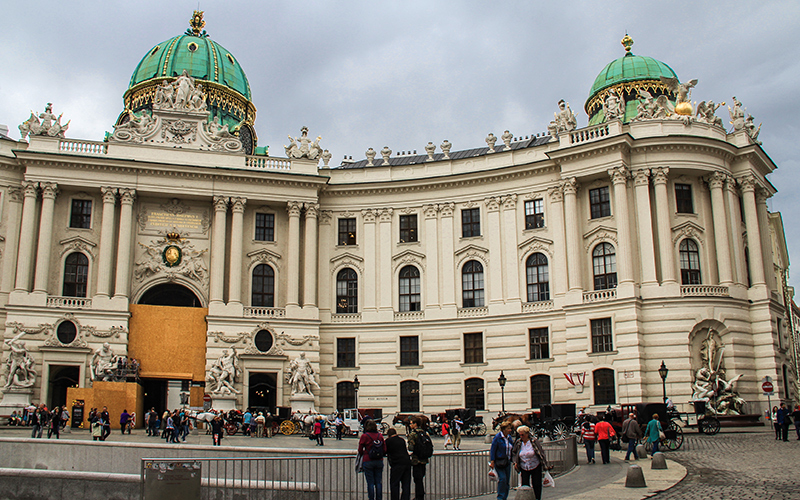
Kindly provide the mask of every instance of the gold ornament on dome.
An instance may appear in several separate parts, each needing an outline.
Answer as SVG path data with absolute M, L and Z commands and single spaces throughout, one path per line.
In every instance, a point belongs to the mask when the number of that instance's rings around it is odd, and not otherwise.
M 190 25 L 192 33 L 196 36 L 200 36 L 205 25 L 206 24 L 203 18 L 204 11 L 200 11 L 194 10 L 192 18 L 190 21 Z
M 626 54 L 631 52 L 632 45 L 634 44 L 634 40 L 626 33 L 625 37 L 621 40 L 621 44 L 625 47 Z

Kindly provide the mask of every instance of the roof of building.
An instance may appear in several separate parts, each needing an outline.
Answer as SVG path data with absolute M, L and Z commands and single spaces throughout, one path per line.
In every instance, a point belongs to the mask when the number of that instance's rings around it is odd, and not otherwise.
M 676 73 L 665 63 L 648 56 L 635 55 L 630 51 L 634 41 L 626 34 L 622 41 L 626 51 L 625 55 L 607 64 L 597 76 L 589 94 L 589 99 L 602 90 L 620 83 L 649 79 L 659 80 L 661 76 L 672 78 L 677 78 Z

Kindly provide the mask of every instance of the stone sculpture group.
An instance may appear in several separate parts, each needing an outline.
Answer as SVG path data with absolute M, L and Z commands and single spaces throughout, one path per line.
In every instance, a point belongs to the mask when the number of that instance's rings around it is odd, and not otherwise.
M 208 373 L 209 391 L 213 394 L 219 395 L 232 394 L 240 394 L 240 392 L 233 387 L 237 377 L 240 373 L 238 358 L 235 348 L 231 348 L 231 350 L 225 349 L 222 354 L 212 365 Z
M 45 111 L 37 116 L 32 110 L 30 117 L 18 127 L 21 135 L 21 139 L 25 139 L 29 135 L 34 136 L 38 135 L 42 136 L 57 137 L 64 138 L 70 122 L 62 125 L 61 120 L 63 114 L 56 116 L 52 111 L 52 103 L 47 103 Z
M 320 389 L 316 379 L 316 373 L 310 362 L 306 357 L 305 352 L 301 352 L 298 358 L 294 359 L 290 364 L 290 371 L 288 375 L 288 381 L 291 385 L 292 395 L 303 394 L 313 395 L 313 388 Z
M 37 374 L 34 367 L 34 360 L 28 351 L 25 342 L 18 339 L 26 332 L 21 332 L 11 339 L 5 340 L 4 343 L 9 347 L 10 351 L 6 361 L 8 368 L 7 380 L 3 390 L 27 389 L 33 386 L 35 382 L 35 378 Z
M 287 157 L 296 159 L 305 158 L 312 160 L 319 158 L 322 152 L 319 142 L 323 137 L 319 136 L 312 142 L 308 137 L 308 128 L 304 126 L 301 129 L 301 136 L 294 138 L 289 134 L 290 146 L 284 146 Z
M 732 415 L 741 414 L 745 402 L 737 393 L 736 386 L 742 375 L 738 375 L 727 381 L 723 361 L 724 347 L 720 345 L 714 336 L 714 330 L 709 329 L 707 336 L 702 342 L 700 348 L 701 366 L 695 371 L 695 379 L 692 385 L 693 392 L 692 399 L 696 401 L 706 401 L 706 411 L 713 414 Z

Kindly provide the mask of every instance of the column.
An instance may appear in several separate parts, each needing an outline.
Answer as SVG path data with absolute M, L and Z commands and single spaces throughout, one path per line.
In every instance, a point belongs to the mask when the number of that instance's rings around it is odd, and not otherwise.
M 745 221 L 747 237 L 747 247 L 750 259 L 749 266 L 752 285 L 766 285 L 765 278 L 763 257 L 755 196 L 756 180 L 752 174 L 747 174 L 746 176 L 739 179 L 741 186 L 745 217 Z
M 618 247 L 616 250 L 617 256 L 617 266 L 620 284 L 633 282 L 633 273 L 631 257 L 633 253 L 630 231 L 627 191 L 627 181 L 630 175 L 626 167 L 623 166 L 611 169 L 607 172 L 613 181 L 615 200 L 615 206 L 617 225 Z
M 392 281 L 392 264 L 391 260 L 392 238 L 392 228 L 393 208 L 384 208 L 379 211 L 379 221 L 378 236 L 379 240 L 378 257 L 378 283 L 379 309 L 391 311 L 393 308 L 392 301 L 394 294 L 394 289 Z M 427 276 L 422 276 L 422 279 L 427 279 Z
M 119 191 L 121 208 L 120 211 L 120 221 L 117 257 L 115 297 L 128 297 L 131 268 L 133 216 L 133 205 L 136 193 L 134 189 L 126 189 L 120 188 Z
M 741 226 L 741 212 L 739 206 L 739 197 L 735 179 L 727 174 L 724 189 L 724 194 L 728 215 L 728 228 L 731 236 L 732 248 L 732 256 L 733 264 L 732 268 L 734 282 L 746 285 L 747 281 L 746 267 L 744 253 L 744 244 Z
M 333 211 L 321 210 L 318 215 L 319 233 L 318 257 L 319 281 L 317 288 L 319 300 L 318 307 L 327 311 L 331 311 L 331 305 L 335 299 L 335 293 L 331 287 L 332 277 L 335 281 L 335 276 L 331 277 L 330 268 L 331 251 L 333 247 L 334 240 L 332 223 L 333 219 Z M 363 294 L 364 273 L 362 272 L 359 278 L 359 311 L 363 310 Z M 357 244 L 363 245 L 363 240 L 364 236 L 362 230 L 357 230 Z M 335 306 L 332 312 L 336 312 Z
M 577 193 L 579 186 L 575 177 L 563 181 L 564 204 L 566 227 L 566 238 L 569 291 L 579 291 L 583 289 L 582 280 L 582 270 L 580 226 L 577 205 Z
M 441 265 L 442 273 L 441 296 L 442 306 L 456 307 L 455 295 L 456 287 L 454 271 L 454 214 L 455 204 L 451 202 L 439 205 L 441 220 L 441 232 L 440 239 L 442 246 L 442 260 Z
M 518 255 L 517 230 L 517 194 L 507 195 L 502 198 L 503 215 L 502 213 L 503 223 L 502 229 L 503 237 L 503 243 L 505 250 L 503 257 L 503 274 L 506 288 L 504 296 L 506 300 L 520 300 L 519 282 L 520 266 Z
M 426 252 L 427 270 L 425 282 L 426 288 L 426 308 L 430 308 L 434 306 L 439 306 L 439 277 L 438 254 L 439 237 L 438 234 L 438 215 L 439 209 L 438 205 L 425 205 L 422 207 L 425 220 L 425 230 L 424 235 Z
M 770 195 L 768 191 L 763 187 L 759 187 L 756 191 L 756 203 L 758 224 L 764 236 L 761 239 L 763 264 L 765 276 L 765 282 L 770 290 L 777 291 L 777 283 L 774 268 L 774 258 L 772 248 L 772 244 L 767 204 L 766 202 Z
M 34 289 L 35 292 L 48 293 L 48 283 L 50 276 L 50 261 L 52 245 L 53 225 L 53 221 L 55 205 L 55 200 L 58 192 L 56 183 L 40 183 L 40 187 L 42 191 L 42 202 L 37 252 L 36 259 L 36 267 Z
M 721 285 L 729 286 L 733 283 L 730 248 L 728 233 L 728 222 L 726 213 L 723 189 L 727 175 L 721 172 L 713 172 L 708 179 L 708 184 L 711 195 L 712 212 L 719 279 Z
M 232 213 L 231 226 L 231 233 L 229 271 L 229 276 L 228 303 L 241 304 L 242 263 L 243 227 L 243 219 L 247 198 L 239 197 L 232 197 L 230 200 Z
M 300 232 L 300 216 L 302 207 L 302 203 L 294 201 L 290 201 L 287 205 L 289 223 L 288 228 L 288 246 L 286 284 L 287 282 L 287 293 L 286 306 L 299 306 L 299 276 Z
M 33 258 L 32 254 L 35 234 L 31 229 L 35 227 L 36 206 L 37 192 L 37 183 L 28 181 L 22 181 L 23 198 L 22 217 L 20 225 L 21 230 L 15 282 L 15 290 L 27 292 L 30 291 L 30 281 L 31 265 Z
M 501 222 L 500 217 L 500 205 L 501 201 L 499 197 L 491 197 L 484 200 L 487 210 L 487 217 L 486 232 L 488 240 L 490 269 L 485 270 L 485 274 L 488 273 L 489 293 L 488 292 L 489 303 L 501 303 L 503 300 L 503 284 L 502 253 L 500 226 Z
M 213 196 L 214 211 L 214 215 L 212 237 L 212 252 L 210 258 L 210 264 L 211 268 L 210 277 L 210 287 L 209 295 L 210 303 L 222 304 L 223 300 L 224 276 L 225 246 L 228 198 L 221 196 Z
M 566 293 L 567 287 L 567 253 L 566 238 L 564 220 L 564 213 L 563 192 L 561 186 L 555 186 L 548 190 L 550 205 L 548 217 L 553 228 L 554 245 L 553 246 L 553 260 L 549 263 L 550 273 L 550 280 L 554 295 L 562 295 Z
M 639 260 L 642 267 L 642 284 L 657 284 L 655 261 L 655 252 L 653 238 L 654 237 L 651 218 L 651 210 L 649 190 L 649 183 L 650 169 L 639 169 L 634 172 L 634 190 L 635 192 L 640 251 L 641 255 Z
M 662 284 L 667 283 L 676 283 L 675 265 L 670 223 L 670 213 L 667 190 L 667 183 L 669 168 L 665 167 L 652 170 L 656 205 L 655 209 L 661 268 L 661 278 Z
M 19 251 L 20 219 L 22 208 L 23 195 L 21 189 L 17 187 L 13 187 L 8 189 L 8 213 L 6 226 L 7 228 L 4 249 L 2 273 L 2 286 L 0 289 L 3 292 L 8 292 L 12 290 L 14 286 L 15 270 L 17 262 L 17 252 Z
M 303 307 L 316 307 L 317 303 L 316 299 L 317 283 L 318 219 L 319 204 L 311 203 L 305 203 L 305 232 L 304 255 L 304 294 Z
M 362 217 L 364 221 L 364 270 L 363 283 L 364 291 L 363 295 L 364 299 L 364 311 L 370 310 L 374 312 L 377 308 L 377 291 L 376 284 L 378 272 L 376 241 L 376 221 L 377 211 L 370 209 L 362 210 Z
M 97 296 L 109 297 L 110 292 L 112 270 L 114 237 L 115 209 L 117 189 L 110 187 L 101 187 L 101 191 L 103 198 L 103 203 L 97 276 Z

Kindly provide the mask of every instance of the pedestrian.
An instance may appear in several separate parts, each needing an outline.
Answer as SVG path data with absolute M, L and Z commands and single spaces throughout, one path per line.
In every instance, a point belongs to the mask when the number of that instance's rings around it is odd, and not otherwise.
M 259 412 L 259 413 L 255 420 L 256 424 L 256 437 L 264 437 L 265 422 L 266 420 L 263 414 L 263 412 Z
M 127 409 L 124 409 L 120 416 L 120 422 L 121 434 L 124 435 L 130 419 L 130 414 L 128 414 Z
M 158 414 L 153 406 L 148 414 L 148 436 L 158 436 L 159 422 Z
M 136 412 L 131 412 L 128 424 L 127 429 L 129 435 L 131 434 L 131 430 L 136 427 Z
M 95 411 L 95 415 L 90 419 L 90 423 L 92 439 L 94 441 L 102 440 L 102 422 L 100 417 Z
M 603 419 L 595 425 L 595 431 L 600 448 L 602 463 L 605 464 L 610 464 L 610 440 L 617 435 L 609 421 L 612 414 L 611 412 L 606 412 Z
M 61 416 L 61 429 L 62 431 L 66 428 L 68 421 L 69 423 L 70 418 L 69 411 L 68 413 L 67 409 L 66 406 L 62 407 Z
M 321 417 L 317 417 L 314 422 L 313 426 L 313 430 L 314 436 L 316 440 L 316 446 L 324 446 L 323 441 L 323 426 L 322 422 Z
M 792 418 L 794 419 L 794 423 L 797 436 L 797 439 L 800 440 L 800 405 L 797 405 L 794 412 L 792 414 Z
M 444 444 L 443 448 L 446 450 L 448 445 L 452 445 L 452 442 L 449 430 L 450 426 L 446 419 L 442 419 L 441 433 L 444 438 Z
M 461 438 L 461 431 L 463 423 L 457 415 L 453 420 L 450 428 L 450 432 L 452 436 L 452 442 L 455 450 L 460 450 Z
M 788 430 L 790 426 L 791 422 L 790 410 L 786 406 L 785 402 L 782 402 L 777 412 L 777 423 L 780 429 L 783 442 L 784 441 L 788 441 Z
M 41 404 L 38 411 L 39 425 L 38 432 L 36 438 L 42 438 L 43 433 L 45 428 L 47 428 L 50 422 L 50 415 L 45 404 Z
M 772 416 L 771 418 L 776 440 L 780 440 L 782 432 L 781 426 L 778 424 L 777 419 L 778 406 L 773 406 L 772 411 Z
M 39 433 L 40 425 L 38 409 L 29 412 L 29 421 L 32 425 L 32 429 L 31 438 L 37 438 L 37 434 Z
M 103 435 L 101 440 L 105 441 L 111 433 L 110 415 L 106 406 L 104 406 L 101 415 L 103 423 Z
M 388 463 L 390 467 L 390 477 L 389 481 L 390 485 L 391 500 L 410 500 L 411 484 L 411 474 L 412 464 L 405 440 L 399 436 L 394 428 L 390 428 L 387 433 L 386 446 Z
M 224 422 L 221 416 L 218 413 L 211 422 L 212 436 L 212 446 L 221 446 L 221 442 L 223 438 L 224 428 Z
M 359 440 L 358 449 L 358 454 L 362 456 L 362 469 L 364 473 L 367 486 L 368 500 L 382 500 L 382 492 L 383 458 L 386 454 L 386 445 L 382 435 L 378 431 L 376 422 L 370 419 L 364 426 L 364 432 Z
M 272 414 L 268 410 L 264 416 L 265 420 L 264 434 L 266 438 L 271 438 L 274 432 L 273 424 L 274 418 Z
M 166 425 L 165 430 L 162 434 L 162 437 L 165 438 L 166 442 L 169 443 L 175 442 L 175 423 L 172 415 L 167 411 L 166 421 Z
M 344 424 L 340 413 L 337 413 L 334 423 L 336 430 L 336 440 L 342 440 L 342 437 Z
M 588 416 L 584 418 L 581 430 L 582 437 L 583 439 L 587 457 L 587 464 L 595 464 L 595 446 L 596 438 L 595 425 L 593 422 L 594 417 Z
M 167 425 L 168 418 L 172 415 L 169 411 L 170 410 L 165 410 L 161 418 L 161 437 L 162 439 L 166 439 L 168 434 L 166 425 Z
M 626 455 L 624 460 L 628 462 L 632 453 L 635 461 L 639 459 L 636 449 L 637 441 L 643 437 L 643 434 L 641 428 L 635 416 L 635 413 L 629 413 L 628 418 L 623 423 L 621 431 L 621 438 L 623 442 L 627 442 L 628 446 Z
M 513 429 L 513 424 L 505 420 L 500 426 L 500 431 L 493 437 L 490 449 L 490 465 L 496 472 L 498 481 L 497 490 L 497 500 L 505 500 L 508 498 L 509 490 L 510 468 L 511 459 L 512 441 L 510 435 Z
M 653 414 L 652 419 L 648 423 L 645 431 L 646 441 L 652 444 L 651 456 L 658 452 L 659 443 L 661 439 L 661 435 L 663 432 L 661 424 L 659 420 L 658 414 Z
M 529 426 L 522 425 L 517 430 L 519 438 L 513 445 L 511 453 L 511 460 L 514 465 L 515 470 L 521 474 L 521 486 L 532 486 L 536 500 L 541 500 L 543 471 L 548 470 L 552 468 L 547 461 L 543 448 L 540 442 L 536 437 L 531 435 Z
M 188 413 L 186 410 L 182 410 L 179 415 L 180 427 L 180 433 L 179 435 L 181 442 L 185 442 L 189 432 L 190 423 Z
M 251 436 L 251 425 L 253 417 L 249 407 L 243 415 L 243 435 L 247 437 Z
M 47 437 L 49 440 L 54 433 L 57 439 L 61 438 L 60 437 L 61 421 L 61 411 L 60 407 L 56 406 L 52 411 L 50 415 L 50 425 L 47 433 Z

